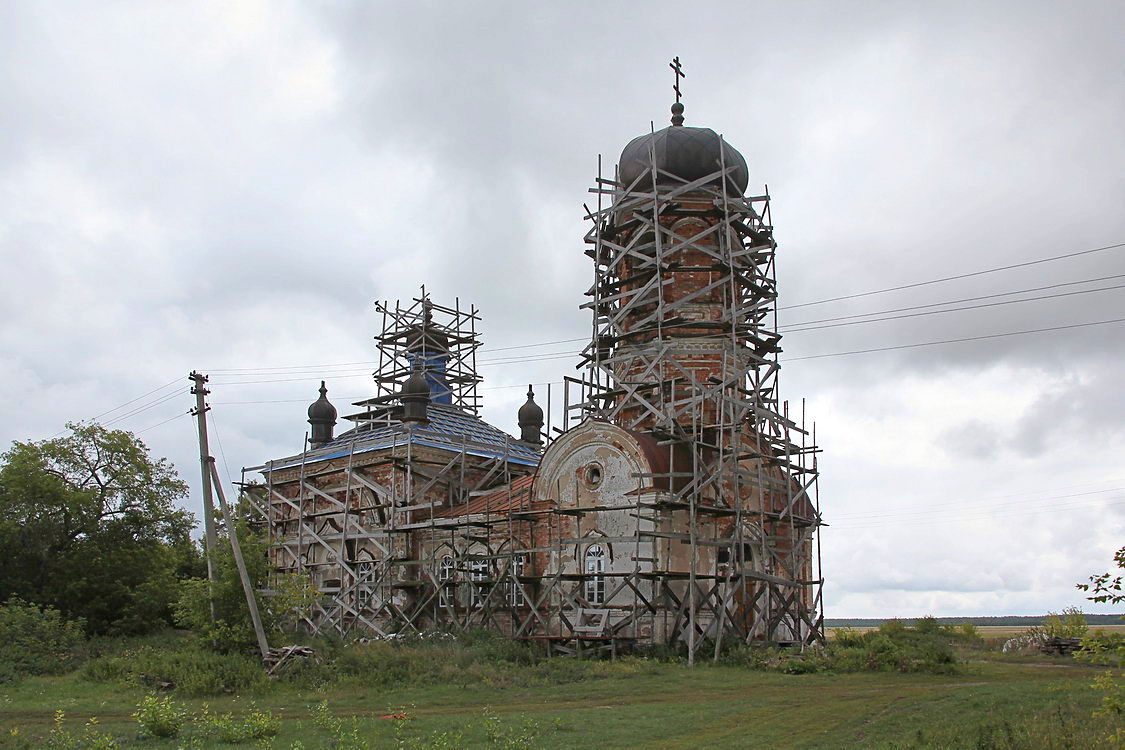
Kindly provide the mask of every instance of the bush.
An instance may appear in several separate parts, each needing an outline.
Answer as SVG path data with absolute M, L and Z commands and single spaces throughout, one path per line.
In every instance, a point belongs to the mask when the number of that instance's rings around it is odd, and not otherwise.
M 78 661 L 78 649 L 85 640 L 82 623 L 65 620 L 57 609 L 44 608 L 13 598 L 0 607 L 0 682 L 16 680 L 25 675 L 58 674 L 71 670 Z
M 118 750 L 119 744 L 111 735 L 98 731 L 98 721 L 96 717 L 90 718 L 84 726 L 81 734 L 77 735 L 64 727 L 65 715 L 62 710 L 56 711 L 52 728 L 44 740 L 44 747 L 54 750 Z M 8 735 L 13 738 L 18 738 L 18 730 L 14 730 Z M 29 743 L 21 746 L 32 747 Z
M 915 627 L 909 627 L 897 619 L 886 621 L 876 630 L 861 632 L 848 628 L 837 629 L 830 644 L 825 649 L 809 649 L 802 653 L 742 645 L 729 649 L 725 655 L 724 663 L 792 674 L 803 674 L 827 671 L 846 672 L 875 671 L 924 672 L 945 674 L 956 672 L 956 660 L 951 643 L 962 637 L 949 626 L 942 625 L 933 618 L 922 618 Z
M 236 717 L 230 713 L 218 715 L 210 714 L 205 705 L 200 719 L 201 733 L 205 736 L 225 744 L 239 744 L 254 741 L 263 741 L 276 735 L 280 730 L 280 720 L 273 716 L 271 712 L 259 709 L 252 703 L 250 709 L 243 717 Z
M 176 649 L 150 647 L 146 646 L 120 655 L 100 657 L 89 662 L 83 667 L 82 676 L 92 681 L 118 681 L 164 690 L 173 690 L 178 694 L 189 697 L 206 697 L 265 688 L 269 683 L 259 662 L 254 658 L 241 654 L 221 654 L 193 646 Z
M 1085 616 L 1079 608 L 1075 607 L 1064 608 L 1061 614 L 1049 613 L 1043 622 L 1043 628 L 1048 638 L 1082 638 L 1088 633 L 1088 624 Z
M 142 699 L 133 715 L 141 726 L 144 733 L 150 736 L 160 738 L 168 738 L 177 736 L 186 720 L 188 715 L 186 710 L 181 706 L 174 703 L 169 696 L 161 697 L 150 695 Z

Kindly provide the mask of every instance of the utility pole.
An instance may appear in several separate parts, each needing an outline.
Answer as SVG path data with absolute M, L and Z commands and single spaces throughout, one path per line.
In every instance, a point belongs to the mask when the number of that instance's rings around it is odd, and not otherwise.
M 212 480 L 206 420 L 206 412 L 209 408 L 205 402 L 205 396 L 211 392 L 204 385 L 208 380 L 207 376 L 193 370 L 188 377 L 194 383 L 190 392 L 196 396 L 196 405 L 192 412 L 197 418 L 202 483 L 205 536 L 205 552 L 209 582 L 213 584 L 218 579 L 212 558 L 217 546 L 217 541 L 214 517 L 212 489 Z M 214 609 L 212 604 L 212 615 L 214 615 Z
M 246 599 L 250 616 L 263 661 L 267 660 L 269 656 L 269 648 L 257 605 L 255 594 L 245 564 L 237 534 L 237 520 L 226 498 L 214 458 L 208 457 L 208 468 L 218 494 L 221 508 L 227 525 L 228 536 Z

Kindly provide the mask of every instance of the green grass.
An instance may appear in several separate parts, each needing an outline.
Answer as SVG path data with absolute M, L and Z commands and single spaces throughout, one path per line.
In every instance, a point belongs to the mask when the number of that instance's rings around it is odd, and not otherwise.
M 327 701 L 327 712 L 367 741 L 370 747 L 715 748 L 848 748 L 852 747 L 1093 748 L 1110 731 L 1107 723 L 1089 718 L 1099 698 L 1088 686 L 1097 670 L 1067 660 L 1024 664 L 969 660 L 956 675 L 877 673 L 791 675 L 704 664 L 692 670 L 675 663 L 645 662 L 640 670 L 602 665 L 582 679 L 553 685 L 531 680 L 500 687 L 477 684 L 421 684 L 402 688 L 355 676 L 338 677 L 317 688 L 275 683 L 243 696 L 230 695 L 207 699 L 175 698 L 196 715 L 207 703 L 212 714 L 246 714 L 251 702 L 281 718 L 281 728 L 271 746 L 290 749 L 298 739 L 305 749 L 333 747 L 332 733 L 314 719 L 317 704 Z M 19 726 L 21 738 L 43 737 L 49 731 L 56 709 L 65 711 L 67 725 L 77 733 L 90 716 L 127 748 L 178 748 L 185 740 L 140 739 L 132 714 L 147 688 L 116 682 L 91 682 L 76 674 L 30 678 L 18 684 L 0 685 L 0 746 L 18 747 L 8 730 Z M 407 722 L 377 718 L 401 710 L 411 717 Z M 444 732 L 463 736 L 443 745 L 434 736 Z M 530 721 L 534 738 L 528 743 L 517 740 Z M 490 724 L 483 716 L 487 707 L 498 718 Z M 217 746 L 203 740 L 197 747 Z

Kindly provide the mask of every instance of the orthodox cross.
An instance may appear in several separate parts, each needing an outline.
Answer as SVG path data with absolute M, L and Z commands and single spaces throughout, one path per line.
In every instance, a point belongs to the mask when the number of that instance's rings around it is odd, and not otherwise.
M 675 77 L 674 91 L 676 95 L 676 102 L 680 102 L 681 92 L 679 86 L 679 82 L 681 78 L 686 78 L 686 74 L 684 74 L 677 55 L 670 64 L 669 62 L 669 67 L 673 69 Z

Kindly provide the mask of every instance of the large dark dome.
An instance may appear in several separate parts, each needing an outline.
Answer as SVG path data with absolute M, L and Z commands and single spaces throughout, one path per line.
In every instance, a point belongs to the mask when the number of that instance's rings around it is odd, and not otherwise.
M 684 181 L 693 181 L 719 171 L 723 164 L 735 167 L 728 180 L 728 189 L 740 195 L 744 194 L 749 182 L 749 172 L 745 158 L 711 129 L 673 125 L 661 130 L 635 138 L 622 151 L 619 161 L 619 181 L 626 190 L 640 177 L 635 189 L 650 189 L 651 154 L 655 155 L 656 167 Z M 672 186 L 680 183 L 665 176 L 658 176 L 658 184 Z

